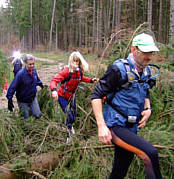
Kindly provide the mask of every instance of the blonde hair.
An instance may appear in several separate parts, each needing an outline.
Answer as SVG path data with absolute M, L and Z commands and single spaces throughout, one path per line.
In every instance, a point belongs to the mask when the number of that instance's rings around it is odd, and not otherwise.
M 69 57 L 68 65 L 69 67 L 70 72 L 72 72 L 76 70 L 76 66 L 74 60 L 75 59 L 79 59 L 80 63 L 79 62 L 79 66 L 83 72 L 88 71 L 88 64 L 81 54 L 79 53 L 81 52 L 75 51 L 74 52 L 73 51 Z

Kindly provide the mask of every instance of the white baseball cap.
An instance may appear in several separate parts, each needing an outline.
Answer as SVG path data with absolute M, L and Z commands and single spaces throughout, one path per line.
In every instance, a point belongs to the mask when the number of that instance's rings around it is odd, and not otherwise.
M 141 34 L 140 34 L 134 37 L 133 41 L 132 42 L 132 46 L 136 46 L 143 52 L 148 52 L 159 51 L 158 47 L 156 46 L 154 41 L 151 35 L 150 35 L 143 33 Z

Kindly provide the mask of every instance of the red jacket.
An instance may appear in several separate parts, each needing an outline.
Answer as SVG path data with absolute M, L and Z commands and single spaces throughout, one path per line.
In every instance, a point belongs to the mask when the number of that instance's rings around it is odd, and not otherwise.
M 5 81 L 4 85 L 3 90 L 7 90 L 7 79 L 5 75 L 4 77 L 4 81 Z
M 60 88 L 58 90 L 58 95 L 63 97 L 67 99 L 70 99 L 72 97 L 81 81 L 89 83 L 93 82 L 92 81 L 92 79 L 87 77 L 82 74 L 82 78 L 81 80 L 81 75 L 80 70 L 73 72 L 71 76 L 71 79 L 68 81 L 60 85 Z M 54 88 L 57 89 L 57 84 L 65 80 L 66 79 L 68 79 L 69 75 L 69 69 L 70 68 L 66 67 L 52 79 L 50 83 L 50 89 L 53 90 Z

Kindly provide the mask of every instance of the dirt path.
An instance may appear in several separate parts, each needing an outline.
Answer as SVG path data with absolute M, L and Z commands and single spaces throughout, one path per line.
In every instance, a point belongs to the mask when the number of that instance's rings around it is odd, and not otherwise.
M 37 58 L 35 59 L 41 61 L 45 62 L 49 62 L 50 64 L 49 66 L 41 68 L 37 70 L 39 76 L 44 85 L 48 85 L 49 86 L 50 81 L 62 68 L 65 64 L 63 63 L 57 63 L 59 64 L 55 65 L 55 60 L 42 58 Z M 6 94 L 2 94 L 0 97 L 0 109 L 4 109 L 5 107 L 7 110 L 8 104 L 8 100 L 7 102 Z M 17 108 L 17 102 L 14 94 L 13 100 L 15 108 Z M 54 63 L 54 65 L 51 65 L 51 63 Z M 40 90 L 40 87 L 38 87 L 38 90 Z M 8 85 L 9 87 L 9 84 Z

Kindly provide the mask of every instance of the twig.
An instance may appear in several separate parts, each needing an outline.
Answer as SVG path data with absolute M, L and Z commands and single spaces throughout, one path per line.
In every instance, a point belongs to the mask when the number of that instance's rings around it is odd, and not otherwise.
M 97 66 L 97 69 L 95 77 L 96 77 L 97 79 L 98 75 L 100 69 L 100 66 L 102 62 L 104 56 L 107 50 L 112 43 L 113 40 L 116 36 L 117 35 L 121 32 L 126 30 L 127 29 L 124 29 L 120 30 L 116 33 L 111 34 L 111 38 L 107 45 L 103 51 L 99 62 Z
M 29 171 L 25 173 L 32 174 L 33 174 L 38 177 L 42 179 L 46 179 L 46 177 L 45 177 L 39 173 L 34 171 Z
M 50 125 L 50 123 L 46 129 L 44 137 L 40 145 L 37 150 L 37 152 L 38 154 L 41 150 L 41 148 L 46 138 Z
M 82 131 L 85 127 L 85 125 L 88 118 L 92 111 L 92 107 L 89 112 L 90 113 L 87 113 L 83 123 L 83 125 L 81 129 Z
M 174 109 L 169 109 L 171 110 L 168 110 L 159 114 L 159 118 L 161 118 L 168 114 L 170 114 L 174 113 Z
M 7 145 L 3 137 L 4 136 L 0 136 L 0 139 L 2 143 L 4 146 L 6 152 L 9 160 L 11 160 L 10 153 Z
M 100 145 L 98 146 L 90 146 L 80 147 L 73 149 L 72 149 L 65 151 L 61 154 L 59 155 L 64 155 L 65 153 L 69 153 L 77 150 L 81 150 L 92 149 L 98 149 L 107 148 L 111 148 L 115 146 L 116 145 Z M 156 148 L 163 149 L 174 150 L 174 147 L 170 146 L 169 147 L 160 145 L 152 145 Z
M 124 58 L 126 58 L 127 52 L 132 41 L 135 35 L 140 28 L 145 25 L 148 25 L 148 22 L 144 22 L 144 23 L 139 25 L 132 35 L 132 36 L 127 46 L 125 53 Z
M 92 111 L 91 109 L 89 113 L 88 113 L 79 105 L 77 103 L 77 106 L 82 112 L 86 114 L 86 116 L 89 116 Z M 96 123 L 96 122 L 91 116 L 90 118 L 91 120 Z
M 152 145 L 155 147 L 161 149 L 165 149 L 174 150 L 174 147 L 170 146 L 166 147 L 168 146 L 156 145 Z

